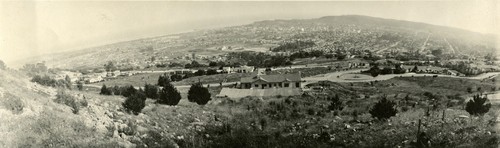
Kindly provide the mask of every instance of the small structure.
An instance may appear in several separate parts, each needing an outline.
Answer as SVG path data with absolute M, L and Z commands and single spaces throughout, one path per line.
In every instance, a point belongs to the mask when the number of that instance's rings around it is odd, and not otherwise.
M 301 78 L 300 73 L 296 73 L 294 74 L 287 74 L 265 75 L 259 75 L 251 77 L 247 77 L 241 78 L 241 88 L 244 89 L 258 89 L 279 88 L 300 88 L 301 86 Z
M 241 66 L 237 67 L 223 67 L 223 69 L 222 70 L 227 73 L 248 73 L 253 72 L 255 68 L 253 67 L 255 66 Z

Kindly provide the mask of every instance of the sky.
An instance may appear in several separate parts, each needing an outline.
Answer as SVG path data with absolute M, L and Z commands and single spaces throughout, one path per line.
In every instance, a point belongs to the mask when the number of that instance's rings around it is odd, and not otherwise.
M 412 21 L 455 27 L 482 33 L 495 34 L 499 33 L 500 6 L 500 2 L 493 0 L 471 0 L 467 1 L 360 1 L 353 2 L 335 1 L 318 1 L 314 2 L 288 1 L 265 2 L 261 1 L 211 1 L 152 1 L 109 1 L 105 2 L 87 1 L 46 1 L 0 2 L 0 60 L 5 61 L 8 65 L 21 59 L 50 53 L 80 49 L 117 42 L 189 31 L 195 29 L 203 29 L 248 24 L 255 21 L 278 19 L 305 19 L 336 15 L 363 15 Z

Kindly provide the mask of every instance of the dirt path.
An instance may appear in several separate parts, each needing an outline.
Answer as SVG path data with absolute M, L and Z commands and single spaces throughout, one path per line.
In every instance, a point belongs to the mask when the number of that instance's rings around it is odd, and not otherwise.
M 425 49 L 427 43 L 430 37 L 431 33 L 429 33 L 426 39 L 426 40 L 421 47 L 420 52 L 423 52 Z

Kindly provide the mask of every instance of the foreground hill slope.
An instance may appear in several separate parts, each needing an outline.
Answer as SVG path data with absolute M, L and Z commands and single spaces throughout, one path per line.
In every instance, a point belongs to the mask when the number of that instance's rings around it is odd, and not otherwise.
M 107 127 L 112 126 L 111 118 L 104 116 L 105 109 L 96 105 L 92 100 L 88 100 L 87 108 L 82 108 L 78 114 L 74 114 L 69 106 L 59 104 L 54 102 L 56 90 L 52 88 L 47 88 L 28 81 L 22 74 L 15 71 L 5 70 L 0 70 L 0 133 L 2 137 L 0 140 L 0 147 L 69 147 L 74 146 L 81 147 L 88 146 L 92 147 L 99 146 L 118 146 L 118 141 L 110 136 Z M 87 99 L 81 95 L 80 101 L 87 101 Z

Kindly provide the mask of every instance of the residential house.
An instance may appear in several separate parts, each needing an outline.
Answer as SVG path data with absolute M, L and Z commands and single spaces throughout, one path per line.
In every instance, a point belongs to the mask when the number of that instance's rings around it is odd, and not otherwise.
M 300 73 L 296 73 L 294 74 L 287 74 L 265 75 L 259 75 L 251 77 L 247 77 L 241 78 L 241 88 L 244 89 L 258 89 L 279 88 L 300 88 L 301 86 L 301 78 Z
M 222 70 L 227 73 L 248 73 L 253 72 L 255 68 L 253 67 L 255 66 L 241 66 L 237 67 L 223 67 L 223 69 Z
M 458 76 L 465 76 L 465 75 L 455 70 L 446 69 L 445 71 L 444 69 L 444 73 L 447 75 Z

